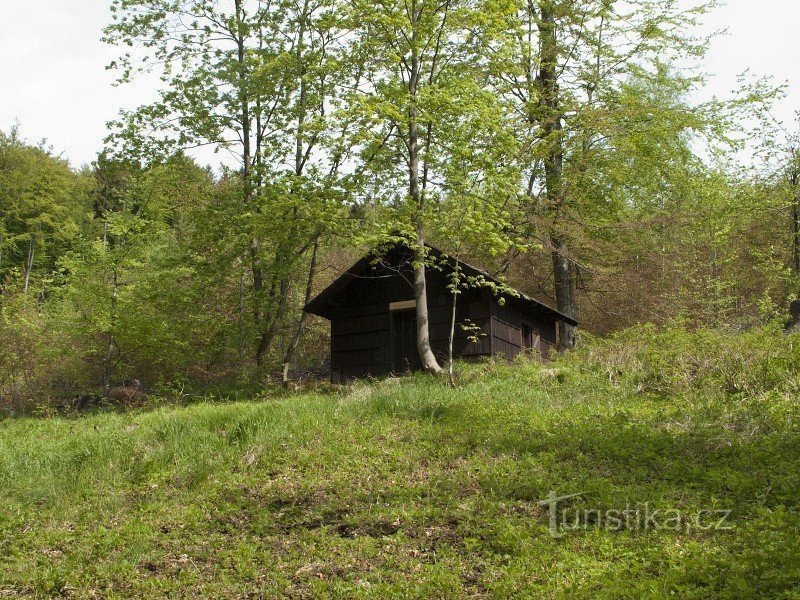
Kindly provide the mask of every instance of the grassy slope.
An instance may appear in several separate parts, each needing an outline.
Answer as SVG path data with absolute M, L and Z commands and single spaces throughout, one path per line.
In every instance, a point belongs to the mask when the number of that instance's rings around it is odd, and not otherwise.
M 100 596 L 160 596 L 171 593 L 200 597 L 280 596 L 549 597 L 731 597 L 800 596 L 799 441 L 797 404 L 790 393 L 755 400 L 731 394 L 654 394 L 628 382 L 613 382 L 602 372 L 577 373 L 567 364 L 563 376 L 551 377 L 537 364 L 508 367 L 470 367 L 456 392 L 422 375 L 403 382 L 359 386 L 338 396 L 300 395 L 249 403 L 193 405 L 135 414 L 101 414 L 78 419 L 0 421 L 0 594 Z M 597 529 L 569 532 L 559 541 L 549 536 L 546 517 L 535 502 L 549 492 L 586 492 L 573 506 L 620 508 L 637 503 L 692 512 L 702 507 L 731 507 L 734 530 L 726 532 L 614 532 Z

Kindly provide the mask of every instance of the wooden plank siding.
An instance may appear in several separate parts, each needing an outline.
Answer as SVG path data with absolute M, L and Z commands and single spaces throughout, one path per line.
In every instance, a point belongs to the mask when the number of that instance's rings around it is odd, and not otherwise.
M 392 267 L 377 265 L 365 257 L 308 305 L 308 311 L 330 319 L 331 378 L 335 383 L 358 377 L 380 376 L 420 366 L 414 355 L 415 319 L 413 276 L 407 256 L 400 253 L 389 257 Z M 485 356 L 498 356 L 510 360 L 531 346 L 539 350 L 543 357 L 547 357 L 556 341 L 557 312 L 528 298 L 507 297 L 503 307 L 488 288 L 472 288 L 462 290 L 458 297 L 453 348 L 454 357 L 469 358 Z M 442 364 L 447 360 L 451 322 L 452 296 L 448 289 L 448 276 L 440 270 L 432 268 L 427 271 L 429 326 L 431 346 L 436 357 Z M 478 327 L 478 332 L 465 331 L 465 325 Z
M 524 312 L 510 303 L 503 306 L 495 305 L 492 312 L 493 327 L 495 342 L 494 354 L 500 354 L 510 359 L 523 350 L 522 327 L 524 325 L 530 328 L 534 344 L 532 350 L 536 350 L 542 358 L 547 359 L 556 344 L 556 323 L 553 319 L 537 318 L 536 314 L 531 315 L 529 310 Z
M 336 307 L 335 316 L 331 321 L 331 361 L 332 381 L 341 382 L 369 373 L 376 376 L 388 374 L 389 370 L 388 348 L 389 344 L 389 323 L 388 304 L 373 302 L 365 304 L 352 304 Z
M 375 376 L 388 374 L 391 370 L 390 312 L 387 302 L 382 313 L 357 316 L 358 308 L 352 305 L 346 313 L 354 316 L 331 321 L 331 367 L 335 381 L 342 381 L 353 376 L 360 364 L 364 370 Z M 465 357 L 489 356 L 491 352 L 491 341 L 489 335 L 490 307 L 484 300 L 480 302 L 457 306 L 457 320 L 453 344 L 454 355 Z M 440 361 L 447 360 L 450 331 L 451 307 L 440 305 L 429 308 L 429 328 L 432 350 Z M 480 328 L 477 333 L 467 332 L 460 326 L 468 322 Z M 376 310 L 375 305 L 361 307 L 366 314 Z M 477 336 L 477 341 L 469 340 L 471 334 Z
M 507 360 L 511 360 L 519 354 L 523 348 L 522 343 L 521 328 L 500 318 L 495 316 L 492 329 L 494 339 L 493 344 L 494 354 L 504 356 Z

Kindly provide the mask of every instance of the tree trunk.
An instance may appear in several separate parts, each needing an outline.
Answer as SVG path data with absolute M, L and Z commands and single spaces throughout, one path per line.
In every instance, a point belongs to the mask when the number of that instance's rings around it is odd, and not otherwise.
M 245 280 L 247 269 L 245 265 L 241 265 L 241 271 L 239 279 L 238 316 L 237 314 L 238 326 L 238 341 L 237 346 L 238 364 L 239 370 L 244 366 L 249 344 L 246 339 L 245 330 L 245 291 Z
M 574 266 L 568 255 L 566 245 L 559 238 L 551 237 L 552 255 L 557 309 L 564 314 L 574 318 L 577 314 L 577 308 L 574 285 Z M 567 350 L 575 346 L 576 327 L 563 321 L 558 321 L 558 349 Z
M 791 209 L 792 232 L 791 245 L 791 268 L 793 279 L 793 290 L 794 298 L 790 303 L 789 309 L 790 317 L 786 325 L 786 330 L 796 330 L 800 325 L 800 166 L 800 154 L 793 152 L 792 157 L 793 163 L 789 176 L 789 182 L 792 188 L 793 195 Z
M 243 191 L 242 196 L 244 205 L 257 213 L 258 205 L 254 206 L 252 174 L 253 156 L 251 141 L 252 134 L 251 98 L 247 88 L 249 83 L 245 33 L 245 17 L 243 0 L 235 0 L 234 4 L 237 29 L 236 34 L 238 78 L 238 96 L 241 126 Z M 261 240 L 255 234 L 250 242 L 250 265 L 253 283 L 253 315 L 256 331 L 261 331 L 256 347 L 255 358 L 257 366 L 261 366 L 265 352 L 264 347 L 268 349 L 266 315 L 262 309 L 264 286 L 264 278 L 260 260 L 261 248 Z M 260 154 L 260 148 L 256 147 L 256 155 Z M 255 132 L 260 138 L 260 131 Z
M 0 224 L 0 294 L 4 293 L 3 292 L 3 248 L 4 238 L 3 231 L 4 231 L 2 222 Z
M 117 267 L 115 265 L 112 269 L 112 289 L 109 313 L 109 321 L 108 342 L 103 367 L 103 393 L 104 397 L 108 398 L 114 369 L 114 352 L 116 347 L 114 333 L 116 328 L 117 314 L 118 291 L 119 283 Z
M 795 166 L 790 175 L 790 182 L 793 192 L 793 201 L 791 207 L 792 229 L 792 270 L 796 286 L 800 281 L 800 174 Z
M 262 330 L 256 350 L 256 365 L 260 372 L 263 366 L 265 357 L 269 352 L 276 337 L 280 330 L 281 323 L 288 303 L 289 285 L 288 277 L 283 276 L 279 284 L 279 294 L 277 306 L 268 325 Z
M 301 310 L 300 320 L 284 356 L 282 375 L 282 383 L 284 387 L 288 386 L 289 380 L 289 371 L 290 365 L 304 331 L 308 316 L 307 311 Z M 310 262 L 307 282 L 304 299 L 303 307 L 310 302 L 313 289 L 313 285 L 316 273 L 317 257 L 320 240 L 318 235 L 314 243 Z
M 546 147 L 546 152 L 544 161 L 547 208 L 553 214 L 553 228 L 556 228 L 560 209 L 564 203 L 566 194 L 563 184 L 563 160 L 564 154 L 562 134 L 563 109 L 560 104 L 558 85 L 558 46 L 555 17 L 551 0 L 544 0 L 541 5 L 539 25 L 540 37 L 540 67 L 538 77 L 540 94 L 539 107 L 541 134 Z M 577 307 L 575 299 L 575 269 L 569 255 L 567 242 L 563 235 L 551 234 L 554 283 L 557 310 L 569 316 L 577 319 Z M 575 342 L 575 326 L 559 321 L 558 327 L 559 331 L 558 348 L 564 350 L 572 348 Z
M 423 369 L 428 372 L 436 374 L 441 373 L 442 369 L 435 357 L 430 344 L 429 327 L 429 317 L 427 301 L 425 254 L 424 237 L 422 227 L 418 223 L 417 228 L 417 237 L 415 251 L 414 280 L 414 290 L 416 306 L 416 329 L 417 347 Z
M 448 374 L 450 386 L 454 388 L 456 387 L 453 362 L 454 358 L 453 350 L 457 311 L 457 300 L 459 291 L 460 275 L 460 268 L 457 254 L 455 261 L 454 272 L 454 278 L 452 294 L 451 315 L 448 342 Z
M 26 262 L 25 274 L 24 279 L 24 294 L 27 294 L 29 287 L 30 277 L 33 266 L 35 251 L 35 236 L 31 234 L 29 242 L 29 247 Z
M 298 33 L 298 42 L 296 52 L 296 59 L 298 64 L 300 81 L 299 96 L 299 107 L 295 140 L 295 169 L 296 183 L 302 178 L 304 167 L 304 132 L 307 113 L 307 92 L 306 71 L 303 53 L 308 14 L 309 0 L 304 1 Z M 300 320 L 284 356 L 282 374 L 282 385 L 287 388 L 289 382 L 289 368 L 294 354 L 304 331 L 307 318 L 307 313 L 301 308 Z M 314 241 L 304 298 L 303 307 L 310 301 L 316 268 L 317 251 L 319 246 L 320 237 L 318 234 Z M 296 206 L 293 210 L 295 216 L 294 223 L 296 223 Z M 299 191 L 295 190 L 295 197 Z
M 414 223 L 416 238 L 414 273 L 414 289 L 416 305 L 416 328 L 417 348 L 423 369 L 431 373 L 440 374 L 442 370 L 432 351 L 430 344 L 425 259 L 425 244 L 423 218 L 424 199 L 420 190 L 419 147 L 419 134 L 417 102 L 417 91 L 420 75 L 419 57 L 416 42 L 416 26 L 412 31 L 412 44 L 411 71 L 409 77 L 408 143 L 409 159 L 409 193 L 415 214 Z M 412 4 L 412 17 L 415 21 L 418 17 L 417 5 L 415 0 Z

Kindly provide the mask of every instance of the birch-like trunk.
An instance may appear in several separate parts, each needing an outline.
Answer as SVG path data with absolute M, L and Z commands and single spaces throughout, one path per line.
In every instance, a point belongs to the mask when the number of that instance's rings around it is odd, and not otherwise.
M 420 63 L 416 35 L 416 26 L 412 31 L 412 46 L 411 65 L 408 86 L 409 91 L 408 128 L 409 172 L 409 194 L 415 213 L 414 223 L 416 238 L 416 245 L 414 249 L 414 292 L 416 304 L 416 334 L 417 348 L 423 369 L 431 373 L 441 373 L 442 369 L 432 351 L 430 343 L 425 260 L 425 241 L 423 219 L 424 200 L 420 188 L 419 123 L 418 124 L 417 93 L 420 77 Z M 416 0 L 411 4 L 412 20 L 416 21 L 420 17 Z
M 28 293 L 31 272 L 33 267 L 35 252 L 35 236 L 31 234 L 29 242 L 29 247 L 26 262 L 25 274 L 24 279 L 24 294 Z
M 566 244 L 560 239 L 552 236 L 552 256 L 556 302 L 557 309 L 565 315 L 574 317 L 577 313 L 577 305 L 575 296 L 573 263 L 569 257 Z M 558 346 L 562 351 L 575 347 L 576 327 L 563 321 L 558 321 Z
M 456 255 L 454 270 L 454 280 L 452 294 L 451 313 L 449 334 L 448 341 L 448 374 L 450 386 L 455 388 L 456 386 L 453 361 L 454 363 L 454 339 L 456 322 L 457 308 L 457 299 L 459 291 L 460 275 L 460 267 L 458 257 Z
M 416 304 L 416 331 L 417 347 L 423 369 L 431 373 L 440 374 L 442 369 L 433 353 L 430 343 L 429 326 L 429 318 L 427 297 L 424 237 L 422 227 L 419 223 L 416 228 L 417 234 L 415 253 L 414 278 L 414 292 Z

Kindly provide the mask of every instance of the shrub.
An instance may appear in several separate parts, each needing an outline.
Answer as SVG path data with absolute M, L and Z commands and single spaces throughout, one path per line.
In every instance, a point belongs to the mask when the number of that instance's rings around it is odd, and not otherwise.
M 795 391 L 800 385 L 800 334 L 783 334 L 777 324 L 741 332 L 704 329 L 689 332 L 679 324 L 672 324 L 660 329 L 649 323 L 626 329 L 607 338 L 598 338 L 583 334 L 581 348 L 559 360 L 579 369 L 583 373 L 595 372 L 613 382 L 630 384 L 640 391 L 667 395 L 695 390 L 710 393 L 720 392 L 755 396 L 772 390 Z

